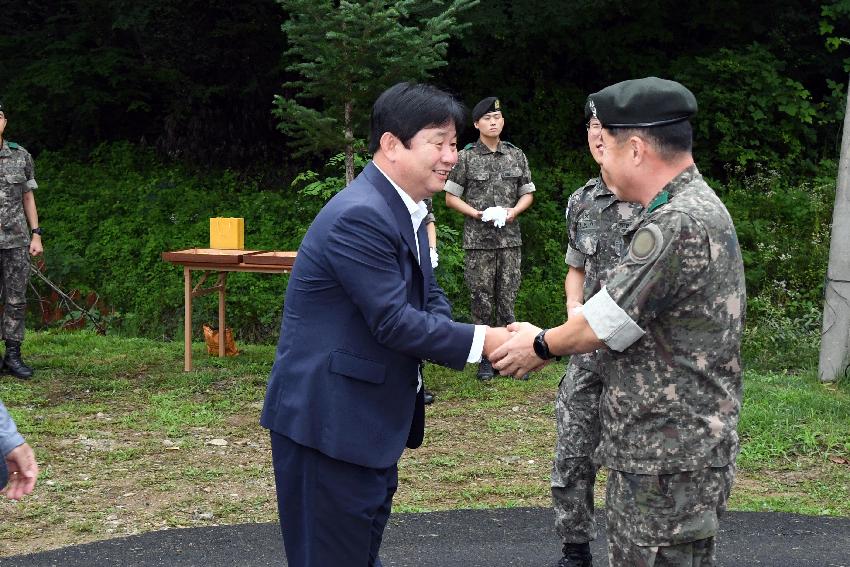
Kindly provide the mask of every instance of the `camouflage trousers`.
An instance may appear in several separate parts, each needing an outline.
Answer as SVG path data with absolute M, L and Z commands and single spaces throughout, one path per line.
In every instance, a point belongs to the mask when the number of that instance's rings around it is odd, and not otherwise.
M 597 528 L 594 513 L 594 486 L 598 467 L 591 458 L 600 440 L 599 402 L 602 389 L 602 378 L 595 372 L 582 368 L 571 362 L 561 380 L 555 406 L 556 414 L 557 440 L 551 476 L 551 491 L 555 516 L 556 532 L 563 543 L 586 543 L 596 538 Z
M 613 567 L 715 567 L 715 539 L 720 517 L 724 511 L 735 477 L 735 464 L 722 467 L 711 467 L 699 470 L 668 474 L 646 475 L 610 470 L 607 482 L 606 499 L 609 564 Z
M 26 292 L 29 281 L 29 251 L 27 246 L 0 250 L 0 292 L 3 296 L 4 304 L 2 319 L 2 331 L 4 339 L 22 342 L 24 338 L 26 303 Z
M 466 284 L 471 294 L 471 314 L 473 323 L 500 327 L 515 321 L 514 306 L 521 279 L 521 246 L 496 249 L 465 249 L 464 275 Z

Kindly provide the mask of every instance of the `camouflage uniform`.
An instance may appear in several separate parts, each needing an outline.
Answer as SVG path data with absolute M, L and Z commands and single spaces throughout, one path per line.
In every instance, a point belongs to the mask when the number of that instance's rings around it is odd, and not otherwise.
M 5 300 L 3 316 L 2 330 L 4 339 L 22 342 L 24 337 L 24 321 L 26 306 L 26 291 L 29 279 L 29 248 L 30 239 L 28 227 L 23 208 L 23 194 L 38 187 L 34 177 L 34 165 L 31 155 L 23 148 L 14 143 L 3 141 L 0 151 L 0 262 L 2 282 L 2 291 Z
M 491 223 L 467 217 L 464 224 L 463 245 L 465 252 L 465 281 L 471 293 L 471 310 L 474 323 L 495 326 L 503 326 L 514 321 L 514 304 L 521 280 L 521 233 L 518 219 L 498 229 Z M 500 141 L 494 152 L 479 140 L 463 149 L 459 154 L 457 164 L 451 173 L 445 187 L 446 191 L 458 197 L 465 195 L 466 203 L 480 211 L 495 206 L 507 208 L 514 207 L 521 196 L 535 191 L 526 157 L 520 149 L 505 141 Z
M 430 223 L 435 223 L 435 217 L 433 213 L 433 207 L 432 198 L 426 198 L 422 200 L 426 205 L 427 213 L 422 222 L 423 225 L 426 225 Z
M 598 468 L 592 461 L 593 452 L 599 442 L 599 402 L 602 389 L 602 379 L 598 372 L 596 353 L 573 355 L 561 381 L 556 402 L 557 442 L 551 477 L 551 489 L 556 519 L 556 530 L 563 543 L 584 543 L 596 538 L 597 528 L 594 516 L 593 487 Z M 582 301 L 586 301 L 604 285 L 607 271 L 617 264 L 625 248 L 623 235 L 642 209 L 639 204 L 620 202 L 598 176 L 590 180 L 570 196 L 566 213 L 568 245 L 565 261 L 569 266 L 583 270 L 585 274 Z
M 609 560 L 612 565 L 654 565 L 660 553 L 676 557 L 695 551 L 703 556 L 702 566 L 714 565 L 713 538 L 735 475 L 734 464 L 739 446 L 737 428 L 742 396 L 742 374 L 740 348 L 746 304 L 743 265 L 735 229 L 726 208 L 703 179 L 694 165 L 675 176 L 628 230 L 629 250 L 610 274 L 605 287 L 584 305 L 584 314 L 593 331 L 610 348 L 601 353 L 604 385 L 600 406 L 601 438 L 594 459 L 612 470 L 608 482 L 606 507 L 609 536 Z

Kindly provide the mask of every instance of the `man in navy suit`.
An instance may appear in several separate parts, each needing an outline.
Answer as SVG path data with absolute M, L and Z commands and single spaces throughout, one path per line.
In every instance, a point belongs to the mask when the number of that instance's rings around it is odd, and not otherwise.
M 441 191 L 457 158 L 457 126 L 465 124 L 464 107 L 450 95 L 431 86 L 400 83 L 383 92 L 372 108 L 369 149 L 374 158 L 351 184 L 330 200 L 316 217 L 301 243 L 286 293 L 280 338 L 260 423 L 270 430 L 280 521 L 289 567 L 380 567 L 379 548 L 397 486 L 397 462 L 405 447 L 420 446 L 424 430 L 424 411 L 420 364 L 426 359 L 458 370 L 486 355 L 510 336 L 506 330 L 453 322 L 448 302 L 435 280 L 430 262 L 426 229 L 420 224 L 427 211 L 422 200 Z

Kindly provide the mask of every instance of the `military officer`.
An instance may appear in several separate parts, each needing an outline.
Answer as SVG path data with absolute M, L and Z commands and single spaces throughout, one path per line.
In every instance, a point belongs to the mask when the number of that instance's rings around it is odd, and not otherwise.
M 514 322 L 514 304 L 521 280 L 521 233 L 517 217 L 532 204 L 534 188 L 526 156 L 520 149 L 500 138 L 505 122 L 501 101 L 495 97 L 487 97 L 474 106 L 472 113 L 473 124 L 479 132 L 478 141 L 465 147 L 459 154 L 459 159 L 445 186 L 447 206 L 465 215 L 463 246 L 465 250 L 464 277 L 471 294 L 471 314 L 474 323 L 499 327 Z M 491 379 L 495 372 L 486 356 L 480 362 L 477 377 L 483 380 Z
M 42 254 L 42 230 L 39 225 L 37 209 L 33 190 L 37 188 L 32 157 L 23 147 L 5 139 L 4 134 L 7 123 L 6 110 L 0 102 L 0 278 L 4 299 L 4 309 L 2 319 L 2 331 L 6 349 L 2 364 L 2 371 L 22 379 L 29 379 L 34 371 L 21 360 L 21 344 L 24 338 L 24 323 L 26 307 L 26 291 L 29 280 L 29 257 Z
M 603 125 L 603 177 L 620 200 L 641 202 L 645 209 L 627 231 L 628 249 L 600 290 L 561 326 L 545 331 L 526 323 L 511 325 L 515 337 L 490 355 L 501 371 L 515 374 L 541 367 L 553 356 L 605 349 L 600 369 L 604 384 L 600 405 L 601 439 L 593 457 L 609 469 L 606 493 L 609 563 L 614 566 L 715 565 L 715 537 L 735 476 L 735 461 L 739 447 L 737 428 L 742 399 L 741 342 L 746 304 L 742 258 L 734 226 L 725 206 L 707 184 L 693 162 L 691 118 L 697 111 L 696 97 L 680 83 L 649 77 L 615 84 L 590 96 L 588 104 Z
M 591 353 L 572 356 L 560 384 L 556 404 L 557 441 L 551 479 L 551 490 L 556 520 L 556 530 L 562 542 L 564 552 L 557 567 L 587 567 L 593 564 L 589 543 L 596 537 L 597 529 L 594 513 L 594 484 L 598 468 L 591 458 L 599 442 L 599 402 L 602 389 L 602 379 L 598 372 L 598 355 Z M 604 286 L 605 272 L 616 265 L 625 248 L 624 232 L 641 211 L 640 204 L 619 201 L 609 189 L 600 175 L 590 180 L 570 196 L 566 212 L 568 244 L 565 260 L 568 266 L 565 285 L 568 313 L 580 313 L 584 302 Z M 601 123 L 586 104 L 585 113 L 588 146 L 592 157 L 600 165 L 602 160 Z

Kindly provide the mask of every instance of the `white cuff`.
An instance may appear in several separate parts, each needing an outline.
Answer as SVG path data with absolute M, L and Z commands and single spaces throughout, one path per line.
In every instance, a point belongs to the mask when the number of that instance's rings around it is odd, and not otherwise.
M 484 343 L 486 332 L 486 326 L 482 325 L 475 325 L 473 341 L 468 355 L 467 362 L 470 363 L 475 363 L 480 361 L 482 356 Z
M 586 320 L 598 338 L 614 351 L 622 352 L 643 336 L 645 333 L 611 297 L 608 293 L 605 286 L 585 303 L 583 313 Z

